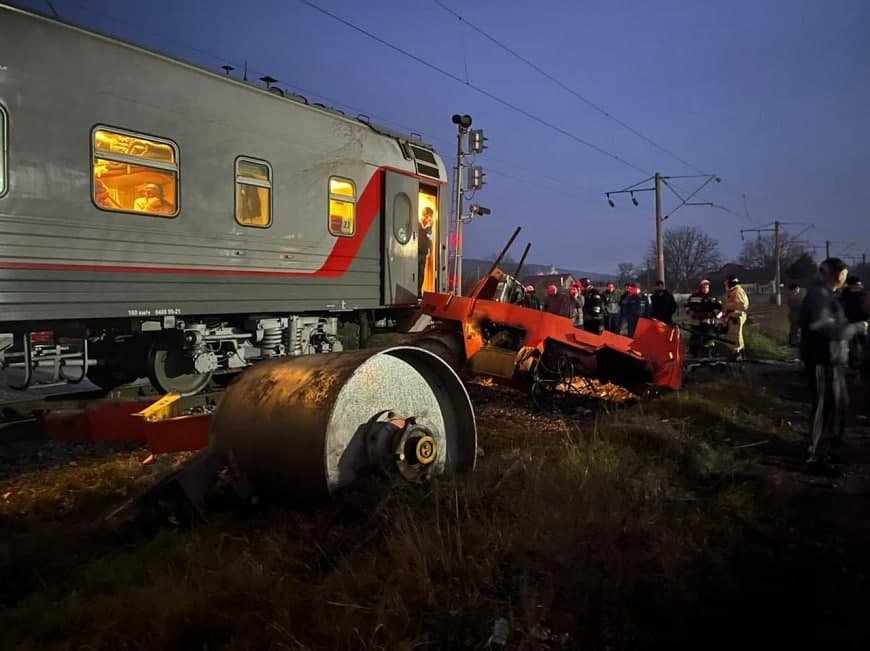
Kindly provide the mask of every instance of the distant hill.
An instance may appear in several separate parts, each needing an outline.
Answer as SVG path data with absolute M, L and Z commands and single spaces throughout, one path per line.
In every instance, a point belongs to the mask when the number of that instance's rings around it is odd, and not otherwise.
M 591 271 L 586 271 L 559 266 L 555 266 L 555 273 L 570 274 L 577 278 L 587 277 L 594 281 L 617 281 L 617 275 Z M 491 260 L 463 258 L 463 277 L 484 275 L 492 264 Z M 554 265 L 535 264 L 526 262 L 521 271 L 521 276 L 552 273 Z M 516 262 L 509 262 L 503 265 L 503 270 L 512 274 L 516 267 Z

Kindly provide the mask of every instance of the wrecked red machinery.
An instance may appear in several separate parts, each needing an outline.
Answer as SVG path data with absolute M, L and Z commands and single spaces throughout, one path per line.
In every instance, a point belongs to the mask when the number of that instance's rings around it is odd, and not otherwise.
M 421 308 L 433 321 L 433 325 L 421 334 L 416 344 L 437 354 L 466 375 L 484 375 L 517 388 L 534 392 L 544 388 L 569 385 L 578 377 L 621 385 L 638 395 L 651 388 L 681 389 L 683 364 L 679 329 L 654 320 L 640 318 L 633 339 L 606 331 L 598 335 L 575 327 L 571 319 L 522 306 L 523 287 L 516 277 L 522 265 L 522 259 L 513 277 L 496 267 L 520 231 L 519 227 L 486 276 L 479 281 L 469 296 L 426 293 Z

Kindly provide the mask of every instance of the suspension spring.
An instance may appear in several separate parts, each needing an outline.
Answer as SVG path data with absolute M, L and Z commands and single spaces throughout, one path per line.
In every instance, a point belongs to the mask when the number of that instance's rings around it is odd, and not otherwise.
M 261 345 L 264 350 L 267 351 L 269 355 L 283 355 L 285 348 L 283 341 L 283 329 L 278 327 L 264 329 Z

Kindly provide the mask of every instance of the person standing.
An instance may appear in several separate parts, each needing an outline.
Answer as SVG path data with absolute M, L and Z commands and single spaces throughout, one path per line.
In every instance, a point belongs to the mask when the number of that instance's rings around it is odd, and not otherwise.
M 432 249 L 432 231 L 434 212 L 431 207 L 425 206 L 422 211 L 419 218 L 418 237 L 418 275 L 417 279 L 419 296 L 422 296 L 425 288 L 425 274 L 427 261 Z
M 732 275 L 727 278 L 726 285 L 725 317 L 727 324 L 727 337 L 732 343 L 732 356 L 738 360 L 743 354 L 745 345 L 744 343 L 743 328 L 746 321 L 749 307 L 749 299 L 737 276 Z
M 620 330 L 620 314 L 621 310 L 619 296 L 616 291 L 614 283 L 607 283 L 603 297 L 604 325 L 606 330 L 617 334 Z
M 642 307 L 639 287 L 633 283 L 627 284 L 627 291 L 622 300 L 622 319 L 626 324 L 626 336 L 630 337 L 634 337 L 637 324 L 641 313 Z
M 659 280 L 656 283 L 656 288 L 652 295 L 651 301 L 652 305 L 651 312 L 651 317 L 668 325 L 673 325 L 673 316 L 677 309 L 677 304 L 673 294 L 666 289 L 663 281 Z
M 691 335 L 689 341 L 689 354 L 694 357 L 700 357 L 705 350 L 709 352 L 715 345 L 714 339 L 717 320 L 720 316 L 723 310 L 722 302 L 710 292 L 710 280 L 704 279 L 699 284 L 699 288 L 689 296 L 686 306 L 686 310 L 689 316 L 694 322 L 691 327 Z
M 868 296 L 859 277 L 852 275 L 847 278 L 846 285 L 842 290 L 840 299 L 842 303 L 847 321 L 851 323 L 856 323 L 870 319 L 870 305 L 868 305 Z M 865 335 L 860 333 L 853 336 L 849 343 L 849 368 L 856 370 L 861 368 L 864 357 Z
M 787 299 L 787 303 L 789 323 L 789 336 L 788 340 L 789 346 L 796 347 L 799 345 L 800 337 L 800 315 L 801 305 L 803 301 L 799 285 L 793 282 L 789 287 L 789 293 Z
M 575 327 L 579 328 L 583 328 L 583 323 L 584 313 L 583 315 L 584 298 L 579 286 L 575 284 L 569 288 L 569 294 L 568 294 L 570 301 L 571 317 Z
M 812 397 L 812 409 L 810 423 L 810 444 L 807 468 L 835 476 L 840 474 L 832 464 L 836 460 L 832 454 L 840 447 L 845 433 L 845 419 L 848 400 L 845 379 L 845 371 L 848 360 L 848 343 L 855 334 L 867 334 L 867 321 L 849 323 L 837 293 L 845 284 L 847 276 L 847 265 L 840 258 L 828 258 L 820 265 L 818 281 L 808 289 L 800 314 L 801 344 L 800 349 Z
M 560 293 L 556 285 L 550 284 L 547 289 L 548 294 L 544 301 L 543 307 L 543 311 L 567 318 L 572 318 L 572 302 L 569 296 Z
M 541 304 L 535 293 L 535 289 L 533 285 L 529 284 L 525 288 L 522 304 L 525 307 L 536 310 L 541 310 Z
M 604 320 L 603 299 L 601 294 L 588 279 L 585 279 L 583 294 L 583 326 L 586 331 L 596 334 L 600 334 L 604 326 Z

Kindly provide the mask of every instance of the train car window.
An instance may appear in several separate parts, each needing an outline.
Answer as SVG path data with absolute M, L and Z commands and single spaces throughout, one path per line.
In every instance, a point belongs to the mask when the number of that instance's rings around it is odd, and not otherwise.
M 339 177 L 329 177 L 329 222 L 328 227 L 331 235 L 343 237 L 349 237 L 354 235 L 356 230 L 356 194 L 354 181 Z
M 93 131 L 93 201 L 99 208 L 109 211 L 134 213 L 160 217 L 175 217 L 178 213 L 178 150 L 176 144 L 170 141 L 125 131 L 100 127 Z
M 0 105 L 0 197 L 5 194 L 7 187 L 7 145 L 6 128 L 7 122 L 5 109 Z
M 244 226 L 266 228 L 271 225 L 272 205 L 272 173 L 270 165 L 264 161 L 240 157 L 236 161 L 236 195 L 235 216 L 238 223 Z
M 393 212 L 393 228 L 394 236 L 399 243 L 403 245 L 407 244 L 410 240 L 412 232 L 412 206 L 410 198 L 404 193 L 399 193 L 394 197 Z

